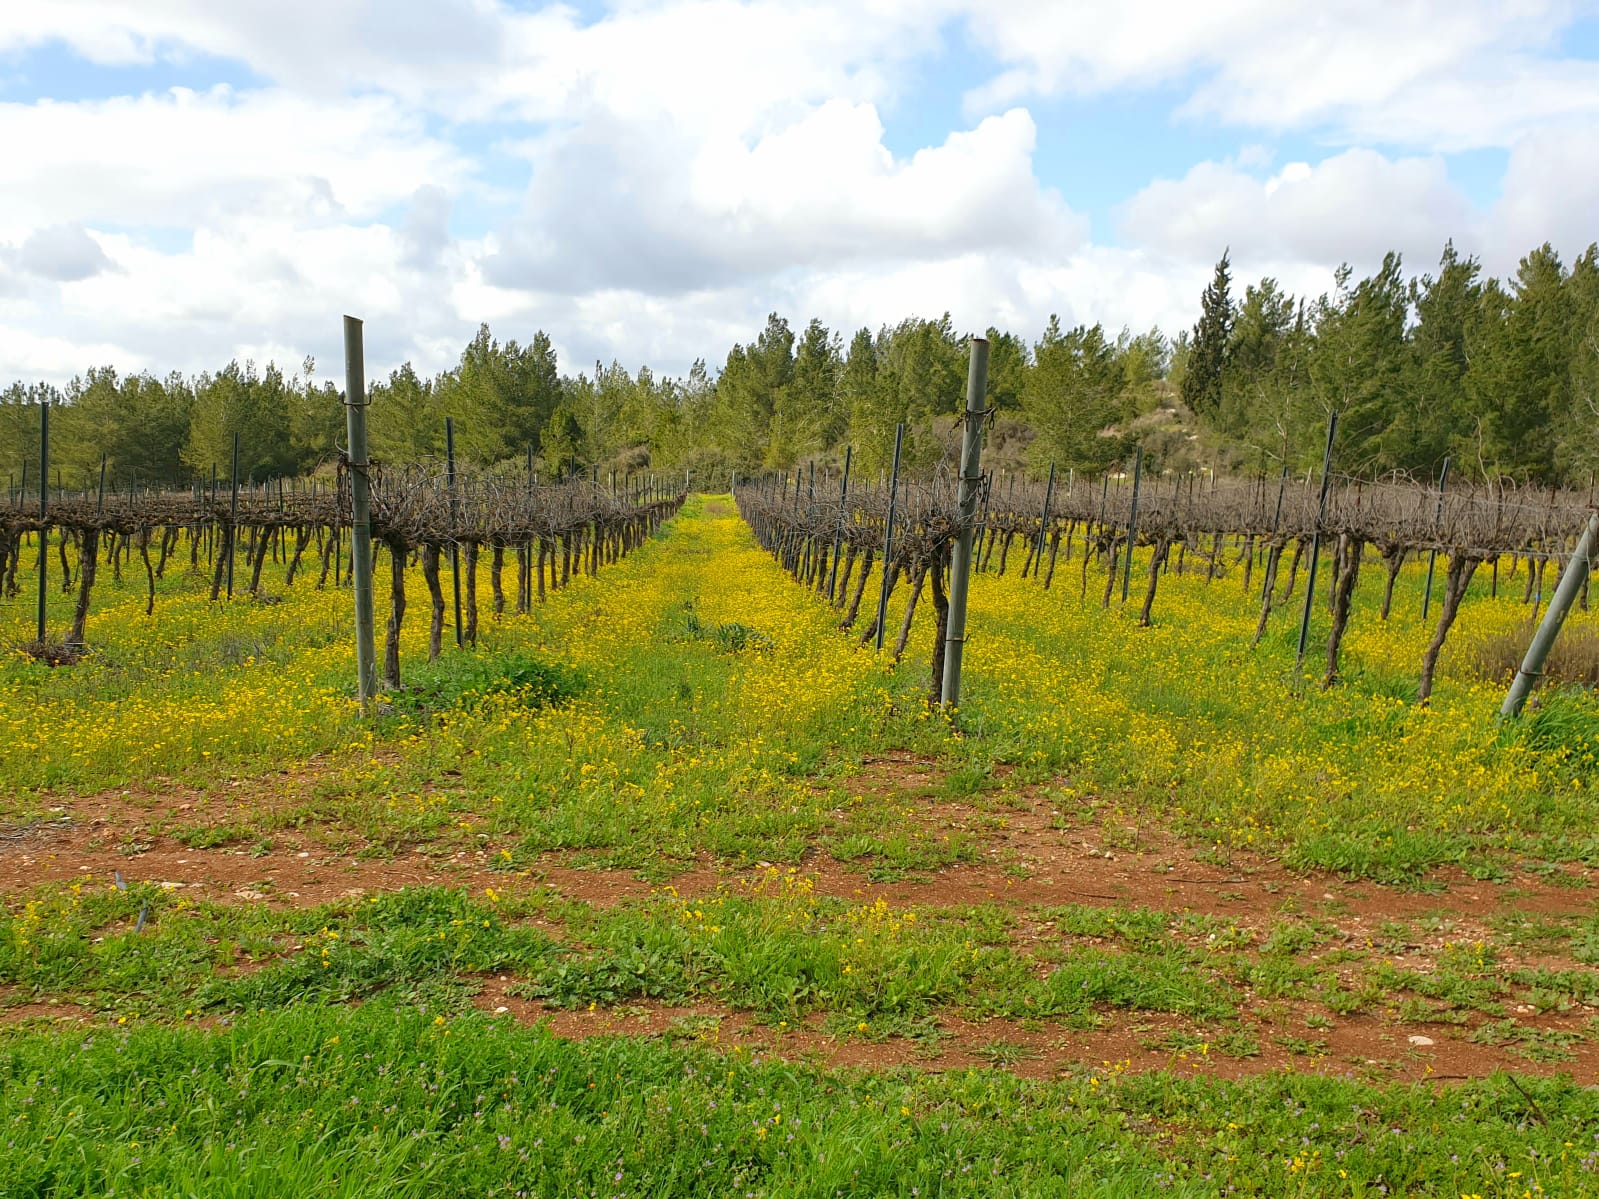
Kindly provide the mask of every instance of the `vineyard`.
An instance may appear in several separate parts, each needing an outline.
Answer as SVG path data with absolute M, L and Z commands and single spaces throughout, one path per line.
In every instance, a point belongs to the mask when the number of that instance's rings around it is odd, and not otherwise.
M 1244 593 L 1258 594 L 1259 614 L 1252 643 L 1265 636 L 1272 614 L 1293 596 L 1303 564 L 1313 588 L 1324 541 L 1330 552 L 1324 687 L 1334 684 L 1362 563 L 1373 549 L 1384 568 L 1379 620 L 1389 620 L 1397 581 L 1406 563 L 1424 557 L 1428 565 L 1425 614 L 1431 606 L 1434 567 L 1443 559 L 1436 626 L 1419 666 L 1418 700 L 1427 702 L 1441 652 L 1479 566 L 1491 564 L 1490 594 L 1498 597 L 1503 562 L 1508 585 L 1521 576 L 1521 603 L 1542 604 L 1549 564 L 1562 565 L 1581 546 L 1594 510 L 1592 496 L 1554 490 L 1421 487 L 1407 480 L 1382 483 L 1328 477 L 1323 485 L 1294 481 L 1182 481 L 1144 486 L 1105 476 L 1056 491 L 1053 469 L 1047 483 L 1006 487 L 996 496 L 992 479 L 985 479 L 973 569 L 1005 575 L 1014 548 L 1022 558 L 1019 574 L 1051 589 L 1059 563 L 1079 560 L 1078 597 L 1086 600 L 1093 568 L 1100 607 L 1129 600 L 1138 549 L 1149 550 L 1138 570 L 1139 625 L 1150 626 L 1162 577 L 1173 571 L 1181 578 L 1191 557 L 1207 583 L 1238 571 Z M 955 481 L 946 475 L 924 484 L 848 488 L 848 479 L 769 481 L 739 491 L 740 505 L 757 536 L 796 580 L 812 586 L 843 612 L 841 628 L 854 626 L 876 562 L 880 611 L 903 580 L 910 591 L 893 656 L 903 656 L 917 604 L 929 580 L 936 617 L 932 701 L 939 701 L 939 654 L 947 621 L 946 576 L 959 519 Z M 1582 576 L 1580 606 L 1587 611 L 1592 562 Z M 878 618 L 869 618 L 861 642 L 879 637 Z
M 452 465 L 371 472 L 371 537 L 389 554 L 389 613 L 384 656 L 384 684 L 401 687 L 399 647 L 407 601 L 406 576 L 419 563 L 431 604 L 429 661 L 439 656 L 447 607 L 441 579 L 441 561 L 449 560 L 454 588 L 457 639 L 477 643 L 479 557 L 486 555 L 493 614 L 499 617 L 506 609 L 505 571 L 509 552 L 515 571 L 515 612 L 525 613 L 551 589 L 567 586 L 575 573 L 592 575 L 640 545 L 681 505 L 683 495 L 628 487 L 625 496 L 586 481 L 549 485 L 457 470 Z M 0 572 L 7 596 L 18 596 L 17 571 L 26 556 L 38 561 L 40 596 L 47 584 L 49 542 L 56 543 L 61 590 L 77 594 L 70 630 L 59 647 L 69 654 L 81 650 L 102 553 L 117 582 L 136 551 L 147 588 L 146 616 L 154 612 L 157 583 L 175 557 L 197 572 L 204 557 L 211 601 L 233 596 L 236 565 L 249 572 L 244 594 L 260 599 L 267 561 L 281 565 L 283 587 L 292 586 L 309 548 L 318 564 L 317 588 L 350 581 L 351 562 L 349 471 L 345 468 L 334 486 L 287 487 L 279 480 L 219 498 L 214 482 L 210 492 L 78 495 L 52 502 L 47 494 L 30 506 L 20 493 L 0 516 Z M 37 643 L 40 654 L 55 653 L 41 622 Z
M 392 684 L 373 718 L 355 703 L 346 476 L 326 484 L 51 499 L 5 511 L 0 680 L 0 1194 L 207 1193 L 224 1176 L 248 1194 L 1334 1194 L 1599 1194 L 1599 952 L 1597 948 L 1599 711 L 1581 669 L 1599 620 L 1579 602 L 1535 707 L 1518 723 L 1493 719 L 1506 683 L 1591 514 L 1586 495 L 1333 480 L 1323 509 L 1319 481 L 992 480 L 981 495 L 960 712 L 931 707 L 957 513 L 954 479 L 860 485 L 828 477 L 742 481 L 732 497 L 434 471 L 374 473 L 371 513 Z M 40 536 L 45 540 L 47 655 L 35 647 Z M 1306 611 L 1317 669 L 1295 668 Z M 404 619 L 411 594 L 425 594 L 429 620 Z

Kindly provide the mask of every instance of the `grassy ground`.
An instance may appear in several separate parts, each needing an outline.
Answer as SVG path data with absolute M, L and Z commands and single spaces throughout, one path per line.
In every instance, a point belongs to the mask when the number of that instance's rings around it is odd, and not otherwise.
M 1168 575 L 1148 631 L 1097 603 L 1103 577 L 1063 562 L 1050 592 L 1012 575 L 975 582 L 963 736 L 924 706 L 928 613 L 899 667 L 865 650 L 754 546 L 726 500 L 696 500 L 651 546 L 522 617 L 487 618 L 481 649 L 428 663 L 416 606 L 402 654 L 410 689 L 369 726 L 349 704 L 348 594 L 303 582 L 273 599 L 210 606 L 193 575 L 164 580 L 154 619 L 143 617 L 142 584 L 103 582 L 84 663 L 54 671 L 13 654 L 0 667 L 0 1194 L 1150 1194 L 1599 1194 L 1594 1082 L 1599 1079 L 1599 848 L 1592 791 L 1599 713 L 1589 695 L 1554 694 L 1521 726 L 1491 721 L 1498 689 L 1473 664 L 1526 619 L 1518 585 L 1469 599 L 1429 710 L 1411 703 L 1422 648 L 1419 572 L 1407 574 L 1386 625 L 1363 596 L 1346 644 L 1346 683 L 1325 693 L 1291 676 L 1297 605 L 1250 651 L 1256 611 L 1239 576 Z M 0 611 L 3 636 L 26 640 L 32 607 L 18 599 Z

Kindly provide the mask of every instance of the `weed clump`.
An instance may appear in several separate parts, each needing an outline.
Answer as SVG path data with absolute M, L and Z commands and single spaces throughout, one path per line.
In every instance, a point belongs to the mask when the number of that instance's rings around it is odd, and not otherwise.
M 582 690 L 584 680 L 569 668 L 525 655 L 513 654 L 483 656 L 462 654 L 446 655 L 412 672 L 412 682 L 403 690 L 390 694 L 389 701 L 397 712 L 420 716 L 447 710 L 472 711 L 491 698 L 529 708 L 560 707 L 572 701 Z

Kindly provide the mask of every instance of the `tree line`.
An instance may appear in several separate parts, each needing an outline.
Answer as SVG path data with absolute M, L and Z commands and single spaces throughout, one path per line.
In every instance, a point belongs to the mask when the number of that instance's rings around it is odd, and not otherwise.
M 1338 468 L 1353 475 L 1435 474 L 1445 458 L 1474 478 L 1586 484 L 1599 464 L 1599 249 L 1591 247 L 1567 268 L 1548 244 L 1525 256 L 1513 278 L 1496 280 L 1449 245 L 1435 270 L 1407 278 L 1397 253 L 1362 280 L 1344 266 L 1322 296 L 1297 298 L 1266 277 L 1236 295 L 1226 253 L 1202 295 L 1200 320 L 1177 336 L 1050 320 L 1036 341 L 991 327 L 988 400 L 996 418 L 987 461 L 1001 469 L 1102 471 L 1141 446 L 1151 470 L 1300 471 L 1320 461 L 1328 414 L 1340 413 Z M 947 315 L 840 335 L 815 318 L 799 329 L 775 312 L 751 341 L 733 346 L 715 373 L 701 359 L 681 378 L 596 362 L 592 373 L 562 374 L 549 336 L 501 342 L 482 325 L 454 367 L 429 378 L 405 364 L 369 386 L 371 450 L 383 462 L 413 462 L 442 454 L 446 416 L 456 419 L 458 455 L 479 465 L 534 462 L 547 479 L 590 469 L 691 472 L 699 486 L 724 485 L 730 476 L 836 459 L 853 444 L 860 469 L 885 469 L 897 423 L 907 424 L 906 462 L 921 469 L 948 454 L 966 386 L 966 338 Z M 64 487 L 88 486 L 105 460 L 113 485 L 182 485 L 229 472 L 234 434 L 239 435 L 241 478 L 283 477 L 311 471 L 336 455 L 344 421 L 339 392 L 307 360 L 297 374 L 237 361 L 198 376 L 130 374 L 99 366 L 62 389 L 16 382 L 0 394 L 0 449 L 15 486 L 27 462 L 37 462 L 39 401 L 54 404 L 52 459 Z
M 1334 291 L 1309 301 L 1286 294 L 1272 278 L 1247 286 L 1241 299 L 1232 298 L 1229 260 L 1225 254 L 1202 298 L 1202 315 L 1185 345 L 1176 378 L 1180 396 L 1234 463 L 1283 462 L 1301 469 L 1319 458 L 1329 414 L 1341 417 L 1335 455 L 1341 471 L 1367 478 L 1395 471 L 1426 475 L 1438 473 L 1445 458 L 1472 478 L 1587 485 L 1599 463 L 1599 247 L 1590 246 L 1568 269 L 1547 243 L 1522 259 L 1513 278 L 1484 278 L 1479 262 L 1446 245 L 1436 270 L 1406 280 L 1398 254 L 1388 254 L 1377 272 L 1356 282 L 1347 266 L 1336 273 Z

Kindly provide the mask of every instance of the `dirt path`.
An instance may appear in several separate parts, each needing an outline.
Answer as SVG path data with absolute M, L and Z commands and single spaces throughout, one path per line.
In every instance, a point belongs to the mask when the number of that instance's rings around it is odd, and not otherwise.
M 1069 905 L 1136 908 L 1214 917 L 1261 937 L 1285 918 L 1315 918 L 1331 948 L 1426 974 L 1452 944 L 1495 941 L 1508 918 L 1539 920 L 1592 916 L 1599 908 L 1599 877 L 1571 867 L 1556 881 L 1524 871 L 1505 884 L 1485 883 L 1457 871 L 1437 871 L 1422 889 L 1400 889 L 1323 874 L 1294 874 L 1264 856 L 1234 854 L 1224 867 L 1202 859 L 1195 847 L 1159 830 L 1064 813 L 1037 788 L 945 799 L 940 764 L 903 753 L 868 759 L 844 784 L 848 793 L 894 802 L 928 831 L 966 833 L 982 846 L 976 861 L 889 881 L 873 881 L 871 860 L 842 863 L 814 849 L 799 866 L 820 894 L 902 908 L 998 904 L 1016 916 L 1013 940 L 1019 950 L 1061 937 L 1042 913 Z M 1458 1026 L 1417 1020 L 1392 1002 L 1312 1028 L 1317 1006 L 1307 998 L 1271 1002 L 1241 995 L 1243 1016 L 1227 1049 L 1209 1031 L 1174 1017 L 1142 1012 L 1102 1012 L 1100 1027 L 1074 1028 L 1050 1021 L 971 1020 L 943 1012 L 917 1036 L 872 1040 L 832 1028 L 816 1016 L 793 1028 L 767 1026 L 731 1009 L 629 1005 L 593 1011 L 557 1011 L 506 992 L 516 980 L 488 979 L 476 1006 L 519 1020 L 548 1020 L 562 1036 L 661 1035 L 840 1065 L 907 1065 L 938 1070 L 990 1064 L 1041 1077 L 1085 1068 L 1162 1069 L 1230 1076 L 1285 1069 L 1365 1077 L 1448 1080 L 1510 1069 L 1599 1081 L 1599 1009 L 1579 1003 L 1505 1013 L 1537 1037 L 1563 1046 L 1553 1060 L 1530 1060 L 1517 1044 L 1473 1042 L 1491 1015 Z M 302 804 L 319 780 L 305 770 L 208 791 L 117 792 L 64 800 L 39 824 L 0 828 L 0 896 L 18 897 L 41 885 L 86 877 L 156 883 L 197 901 L 304 906 L 421 884 L 516 893 L 537 889 L 600 908 L 646 899 L 659 889 L 628 873 L 574 868 L 568 855 L 548 854 L 514 871 L 493 868 L 512 843 L 476 835 L 464 849 L 456 837 L 384 859 L 345 839 L 338 850 L 306 828 L 273 832 L 269 849 L 236 844 L 190 847 L 158 829 L 207 821 L 221 826 L 271 805 Z M 1564 951 L 1538 943 L 1501 949 L 1501 967 L 1589 970 Z M 705 896 L 753 877 L 705 862 L 671 881 L 684 898 Z M 4 1019 L 94 1019 L 72 1003 L 12 1002 Z

